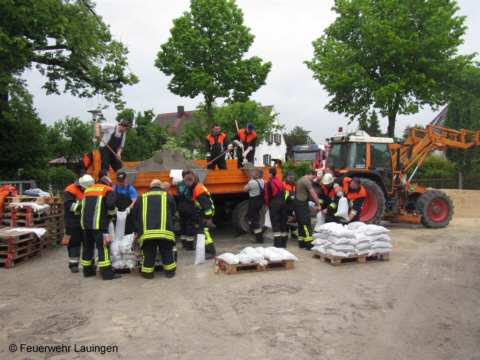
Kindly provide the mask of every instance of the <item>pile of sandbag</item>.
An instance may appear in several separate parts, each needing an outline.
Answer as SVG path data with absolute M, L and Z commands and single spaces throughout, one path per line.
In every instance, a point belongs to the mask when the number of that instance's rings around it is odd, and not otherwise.
M 109 251 L 110 253 L 110 259 L 112 263 L 112 267 L 115 269 L 129 268 L 132 269 L 140 263 L 141 259 L 140 254 L 133 251 L 132 247 L 134 239 L 134 234 L 125 235 L 121 240 L 115 239 L 110 245 Z
M 329 255 L 337 257 L 346 257 L 360 255 L 364 255 L 371 256 L 377 254 L 386 254 L 392 251 L 391 239 L 386 233 L 391 231 L 380 225 L 366 224 L 362 222 L 354 222 L 346 225 L 335 223 L 326 223 L 319 226 L 313 236 L 314 237 L 312 250 L 317 251 L 325 255 Z
M 256 263 L 263 266 L 268 264 L 268 261 L 299 260 L 295 255 L 282 248 L 270 247 L 265 248 L 263 247 L 259 247 L 255 248 L 251 247 L 245 247 L 239 254 L 225 253 L 218 256 L 218 258 L 230 265 L 242 264 L 245 265 Z

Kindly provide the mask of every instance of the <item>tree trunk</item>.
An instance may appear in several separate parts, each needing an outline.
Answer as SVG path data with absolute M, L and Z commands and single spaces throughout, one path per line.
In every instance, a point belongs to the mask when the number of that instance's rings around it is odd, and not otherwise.
M 388 115 L 388 123 L 387 136 L 393 138 L 395 137 L 395 130 L 396 114 L 390 114 L 392 115 Z

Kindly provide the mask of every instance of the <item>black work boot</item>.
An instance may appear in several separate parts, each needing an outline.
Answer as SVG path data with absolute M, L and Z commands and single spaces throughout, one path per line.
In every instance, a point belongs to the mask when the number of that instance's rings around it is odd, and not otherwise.
M 185 250 L 187 251 L 191 251 L 195 250 L 194 243 L 194 241 L 186 241 Z
M 84 277 L 91 277 L 96 275 L 96 272 L 93 266 L 84 266 L 83 269 L 83 273 Z
M 73 273 L 79 273 L 79 270 L 78 265 L 75 265 L 70 267 L 70 271 Z
M 170 278 L 169 279 L 174 277 L 175 275 L 175 273 L 176 269 L 171 269 L 173 270 L 166 270 L 165 273 L 166 278 Z
M 186 239 L 183 239 L 181 240 L 182 244 L 182 248 L 185 249 L 186 249 L 187 245 L 185 244 L 187 243 Z
M 286 236 L 282 236 L 281 240 L 282 242 L 282 248 L 286 248 L 287 246 L 287 241 L 288 237 Z
M 205 251 L 205 260 L 209 260 L 215 258 L 216 254 L 216 250 L 214 245 L 215 244 L 211 243 L 207 245 L 206 244 Z
M 263 233 L 261 232 L 259 232 L 255 234 L 255 239 L 251 241 L 254 244 L 260 244 L 264 243 Z
M 299 248 L 305 248 L 305 241 L 303 240 L 299 240 L 298 244 Z
M 274 239 L 274 247 L 279 248 L 283 247 L 282 246 L 282 237 L 278 236 L 275 236 Z
M 311 250 L 313 247 L 312 241 L 305 241 L 305 246 L 306 250 Z
M 111 266 L 106 266 L 104 267 L 100 267 L 100 270 L 103 280 L 110 280 L 122 278 L 120 274 L 115 274 Z
M 154 273 L 152 272 L 153 273 L 148 273 L 142 272 L 141 274 L 142 278 L 149 279 L 153 279 L 154 277 Z

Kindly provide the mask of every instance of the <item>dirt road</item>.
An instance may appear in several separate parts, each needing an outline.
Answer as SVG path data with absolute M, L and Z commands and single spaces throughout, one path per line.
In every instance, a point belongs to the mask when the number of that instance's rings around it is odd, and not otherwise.
M 105 359 L 255 359 L 266 358 L 289 359 L 476 359 L 480 358 L 480 210 L 480 192 L 452 192 L 456 216 L 447 228 L 436 230 L 427 229 L 419 225 L 381 223 L 389 229 L 394 246 L 390 261 L 346 266 L 332 266 L 311 257 L 311 253 L 299 248 L 289 240 L 288 249 L 299 258 L 294 269 L 233 275 L 215 274 L 213 261 L 194 267 L 194 253 L 179 250 L 179 265 L 176 276 L 171 281 L 158 272 L 153 282 L 137 276 L 125 275 L 118 281 L 104 281 L 70 273 L 67 268 L 67 256 L 65 247 L 50 248 L 39 258 L 10 269 L 0 268 L 0 359 Z M 248 236 L 239 237 L 231 230 L 217 229 L 213 233 L 218 252 L 237 252 L 250 245 Z M 40 346 L 59 346 L 42 353 Z M 12 344 L 18 347 L 16 352 L 10 352 Z

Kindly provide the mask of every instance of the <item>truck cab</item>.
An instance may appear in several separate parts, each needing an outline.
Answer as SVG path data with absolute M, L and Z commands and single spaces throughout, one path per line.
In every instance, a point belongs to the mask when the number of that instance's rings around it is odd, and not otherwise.
M 310 144 L 305 145 L 297 145 L 292 147 L 291 152 L 291 159 L 292 163 L 304 162 L 308 162 L 312 163 L 312 168 L 317 169 L 323 169 L 325 165 L 326 154 L 324 145 Z

